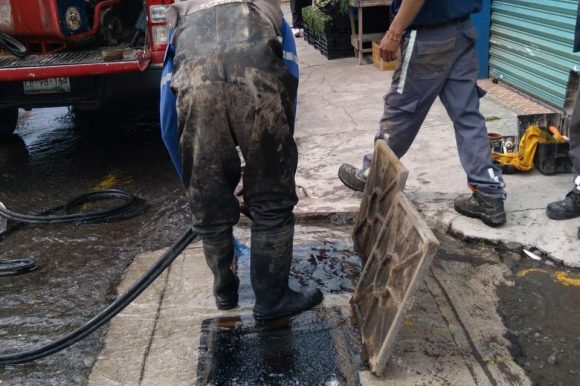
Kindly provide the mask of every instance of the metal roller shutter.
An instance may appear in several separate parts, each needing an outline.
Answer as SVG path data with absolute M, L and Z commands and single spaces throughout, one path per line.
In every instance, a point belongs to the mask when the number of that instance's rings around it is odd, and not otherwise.
M 490 77 L 496 78 L 556 107 L 563 109 L 565 104 L 570 71 L 580 67 L 580 53 L 573 53 L 573 46 L 578 0 L 493 0 L 492 5 L 492 19 L 490 45 Z

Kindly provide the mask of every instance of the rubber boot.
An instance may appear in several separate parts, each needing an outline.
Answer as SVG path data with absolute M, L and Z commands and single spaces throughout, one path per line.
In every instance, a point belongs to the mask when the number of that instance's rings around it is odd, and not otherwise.
M 261 321 L 279 318 L 299 313 L 314 307 L 323 300 L 322 292 L 316 288 L 303 288 L 298 291 L 291 290 L 288 285 L 293 247 L 294 224 L 269 230 L 252 231 L 251 256 L 251 280 L 256 299 L 254 310 L 254 318 Z
M 234 273 L 231 268 L 235 252 L 234 251 L 233 238 L 231 229 L 216 236 L 206 237 L 203 238 L 203 247 L 206 261 L 214 276 L 214 294 L 217 308 L 221 310 L 228 310 L 236 307 L 238 303 L 238 299 L 239 279 Z

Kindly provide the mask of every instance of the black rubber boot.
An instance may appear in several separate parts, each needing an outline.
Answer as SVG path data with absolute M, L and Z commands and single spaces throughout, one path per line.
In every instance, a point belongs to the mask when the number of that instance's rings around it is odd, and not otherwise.
M 203 245 L 206 261 L 214 276 L 214 294 L 217 308 L 221 310 L 228 310 L 236 307 L 238 303 L 238 297 L 239 279 L 234 273 L 231 268 L 233 261 L 235 252 L 234 251 L 232 231 L 231 229 L 216 236 L 208 237 L 203 237 Z
M 290 289 L 288 285 L 293 247 L 294 224 L 265 231 L 252 230 L 251 257 L 251 279 L 256 299 L 254 310 L 254 318 L 261 321 L 279 318 L 299 313 L 314 307 L 323 300 L 323 293 L 318 288 L 304 288 L 297 292 Z
M 476 191 L 470 196 L 463 196 L 456 198 L 454 202 L 455 210 L 461 214 L 469 217 L 481 219 L 486 225 L 493 227 L 501 226 L 506 223 L 506 215 L 504 207 L 504 203 L 502 198 L 496 198 L 482 195 L 481 193 Z
M 580 216 L 580 191 L 575 187 L 573 190 L 569 192 L 564 200 L 556 202 L 550 203 L 547 207 L 546 211 L 549 218 L 556 220 L 560 220 L 571 219 Z

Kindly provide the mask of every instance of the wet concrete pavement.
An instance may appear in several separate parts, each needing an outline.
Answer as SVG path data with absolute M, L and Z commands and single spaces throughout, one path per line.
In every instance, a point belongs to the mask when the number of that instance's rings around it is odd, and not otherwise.
M 404 327 L 384 377 L 376 379 L 364 366 L 364 352 L 357 352 L 357 343 L 350 341 L 348 350 L 335 348 L 346 346 L 335 342 L 349 341 L 352 337 L 348 332 L 334 332 L 334 347 L 322 338 L 324 329 L 306 346 L 303 341 L 305 331 L 315 330 L 329 322 L 315 313 L 291 318 L 286 333 L 262 331 L 252 320 L 253 295 L 250 288 L 247 256 L 242 256 L 237 267 L 241 280 L 239 308 L 228 311 L 216 311 L 213 298 L 211 273 L 204 263 L 199 244 L 192 245 L 174 264 L 169 272 L 112 323 L 102 351 L 90 377 L 89 385 L 156 385 L 160 384 L 183 385 L 322 385 L 320 374 L 344 379 L 337 370 L 336 359 L 343 368 L 356 367 L 359 380 L 351 377 L 338 384 L 385 385 L 525 385 L 576 384 L 575 365 L 561 360 L 546 383 L 544 374 L 525 370 L 525 361 L 535 357 L 548 358 L 558 341 L 548 351 L 530 341 L 515 341 L 511 322 L 519 317 L 514 313 L 503 314 L 502 310 L 510 309 L 514 297 L 502 294 L 503 289 L 518 285 L 518 273 L 528 268 L 526 261 L 503 263 L 496 251 L 483 245 L 471 245 L 440 235 L 442 245 L 433 267 L 417 295 L 415 305 L 405 319 Z M 297 230 L 292 278 L 303 283 L 317 282 L 317 267 L 332 267 L 341 261 L 357 262 L 349 239 L 350 227 L 327 225 L 300 225 Z M 353 328 L 351 321 L 349 277 L 360 269 L 355 263 L 346 270 L 328 271 L 327 277 L 345 277 L 347 286 L 338 292 L 335 286 L 322 286 L 326 300 L 314 311 L 335 315 L 329 320 L 349 320 L 346 329 Z M 160 252 L 141 254 L 120 287 L 120 292 L 157 257 Z M 305 367 L 303 362 L 280 359 L 280 350 L 311 358 L 314 352 L 326 358 Z M 563 334 L 559 324 L 543 318 L 544 334 Z M 546 283 L 555 298 L 570 289 L 557 282 Z M 517 295 L 524 307 L 541 293 L 534 292 Z M 235 233 L 242 243 L 248 242 L 249 230 L 240 226 Z M 578 327 L 572 324 L 564 333 L 570 341 L 578 336 Z M 513 347 L 525 347 L 525 351 L 515 356 Z M 575 302 L 568 298 L 563 307 L 574 307 Z M 320 371 L 319 364 L 325 361 L 325 373 Z M 259 340 L 260 333 L 273 339 Z M 287 349 L 273 343 L 281 340 Z M 235 364 L 227 359 L 236 358 Z M 576 297 L 580 289 L 575 287 Z
M 65 109 L 35 111 L 24 117 L 16 140 L 1 147 L 0 200 L 16 211 L 34 213 L 85 192 L 99 188 L 118 187 L 145 198 L 152 208 L 144 215 L 118 223 L 72 226 L 63 225 L 24 228 L 0 243 L 1 257 L 31 256 L 37 259 L 41 269 L 29 275 L 0 279 L 0 346 L 3 352 L 34 347 L 58 337 L 79 326 L 112 301 L 118 283 L 121 292 L 149 267 L 160 252 L 137 254 L 168 246 L 188 225 L 188 210 L 185 197 L 160 141 L 154 115 L 141 108 L 134 115 L 112 114 L 100 121 L 101 131 L 82 130 Z M 424 384 L 479 385 L 578 384 L 577 359 L 580 355 L 577 299 L 580 294 L 577 274 L 541 265 L 534 267 L 513 252 L 501 250 L 499 254 L 482 244 L 469 245 L 440 234 L 442 248 L 409 316 L 384 378 L 374 378 L 355 353 L 349 350 L 346 365 L 357 367 L 361 385 L 417 385 Z M 30 364 L 0 369 L 2 385 L 90 384 L 95 385 L 130 384 L 204 384 L 199 377 L 205 367 L 200 360 L 206 358 L 206 366 L 222 354 L 203 357 L 203 321 L 242 317 L 237 333 L 243 338 L 232 350 L 238 350 L 252 333 L 251 307 L 253 301 L 246 258 L 239 261 L 239 272 L 242 282 L 239 310 L 216 312 L 211 294 L 211 277 L 196 243 L 154 285 L 112 323 L 105 339 L 102 330 L 59 354 Z M 321 309 L 350 324 L 350 296 L 361 268 L 359 259 L 352 250 L 350 228 L 321 224 L 299 227 L 295 248 L 296 257 L 292 272 L 293 282 L 320 284 L 327 297 Z M 338 369 L 334 361 L 313 368 L 325 370 L 316 374 L 331 377 L 328 368 Z M 236 232 L 241 241 L 249 241 L 249 230 L 242 226 Z M 321 339 L 333 351 L 332 342 L 347 341 L 342 331 L 338 340 Z M 290 372 L 300 384 L 309 384 L 299 372 Z M 291 379 L 282 376 L 276 384 L 289 385 Z
M 64 109 L 39 110 L 23 115 L 15 140 L 0 146 L 0 200 L 13 210 L 34 213 L 96 188 L 118 187 L 145 198 L 152 207 L 144 216 L 108 225 L 56 226 L 23 229 L 0 243 L 0 257 L 33 256 L 41 264 L 38 272 L 20 277 L 0 278 L 0 352 L 35 347 L 71 331 L 102 309 L 139 276 L 187 226 L 189 217 L 185 197 L 160 141 L 154 104 L 129 111 L 106 113 L 97 120 L 78 122 Z M 440 104 L 436 104 L 411 152 L 404 161 L 411 170 L 409 194 L 434 227 L 480 242 L 468 245 L 441 234 L 442 247 L 407 319 L 384 378 L 376 379 L 361 365 L 358 374 L 362 385 L 580 385 L 577 371 L 579 354 L 578 274 L 541 265 L 533 266 L 511 251 L 496 251 L 484 245 L 482 224 L 456 215 L 449 204 L 456 194 L 464 192 L 464 177 L 449 140 L 451 127 Z M 242 317 L 237 334 L 252 334 L 250 314 L 253 300 L 246 262 L 240 261 L 241 307 L 231 312 L 216 312 L 211 294 L 211 276 L 196 244 L 187 250 L 171 268 L 110 325 L 105 338 L 104 329 L 63 352 L 28 365 L 0 368 L 0 385 L 141 385 L 200 385 L 203 321 Z M 339 164 L 346 161 L 356 163 L 370 147 L 390 74 L 378 72 L 369 66 L 357 67 L 349 59 L 329 62 L 298 40 L 303 73 L 296 138 L 301 153 L 297 181 L 301 203 L 297 210 L 299 219 L 341 222 L 352 220 L 361 196 L 344 188 L 335 177 Z M 293 280 L 321 284 L 327 297 L 322 307 L 338 320 L 350 320 L 349 299 L 359 267 L 349 236 L 350 227 L 335 227 L 325 222 L 298 229 Z M 572 226 L 558 223 L 547 232 L 542 210 L 548 201 L 567 192 L 567 176 L 544 177 L 537 174 L 509 177 L 511 226 L 485 236 L 505 248 L 503 241 L 520 237 L 516 250 L 528 244 L 569 256 L 575 249 L 566 236 Z M 483 114 L 501 118 L 491 123 L 490 131 L 506 132 L 515 127 L 515 114 L 485 99 L 482 103 Z M 241 240 L 248 240 L 248 228 L 241 227 L 236 231 Z M 434 164 L 445 170 L 449 180 L 442 180 Z M 295 379 L 281 377 L 278 384 L 296 384 Z M 349 352 L 350 365 L 358 365 L 356 353 Z M 437 163 L 429 154 L 438 154 Z
M 86 120 L 81 126 L 66 109 L 46 109 L 23 113 L 15 138 L 0 145 L 0 201 L 13 211 L 31 214 L 62 204 L 67 200 L 96 189 L 119 188 L 144 198 L 150 206 L 148 212 L 133 219 L 105 224 L 55 225 L 23 228 L 0 242 L 0 258 L 33 257 L 39 264 L 39 270 L 26 275 L 0 278 L 0 352 L 28 349 L 49 342 L 81 325 L 114 300 L 114 291 L 126 268 L 138 253 L 167 246 L 183 232 L 189 222 L 187 206 L 183 190 L 167 157 L 159 136 L 155 105 L 127 111 L 108 111 L 89 128 Z M 84 384 L 100 346 L 103 330 L 60 354 L 26 365 L 0 369 L 0 381 L 2 385 L 24 384 L 29 385 Z

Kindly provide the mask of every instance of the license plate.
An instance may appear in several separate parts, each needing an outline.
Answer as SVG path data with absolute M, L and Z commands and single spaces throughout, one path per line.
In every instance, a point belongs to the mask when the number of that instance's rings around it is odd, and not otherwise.
M 71 91 L 70 80 L 68 77 L 62 77 L 58 78 L 52 78 L 40 80 L 32 81 L 27 81 L 23 82 L 24 90 L 24 94 L 40 94 L 63 93 L 67 93 Z

